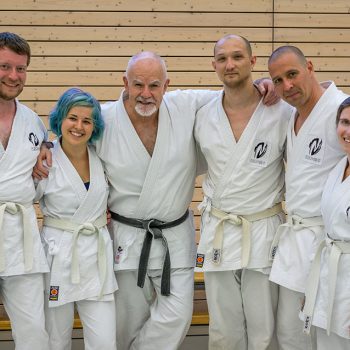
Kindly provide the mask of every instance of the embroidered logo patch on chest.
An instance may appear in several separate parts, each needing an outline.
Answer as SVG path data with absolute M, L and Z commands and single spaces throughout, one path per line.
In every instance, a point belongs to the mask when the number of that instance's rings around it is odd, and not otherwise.
M 304 148 L 304 158 L 307 162 L 319 165 L 321 165 L 323 161 L 324 155 L 325 143 L 324 141 L 321 137 L 310 135 L 306 141 Z
M 52 301 L 58 301 L 59 291 L 59 286 L 50 286 L 50 291 L 49 300 Z
M 252 165 L 260 167 L 266 167 L 268 163 L 269 157 L 270 155 L 271 145 L 269 142 L 260 140 L 255 140 L 250 156 L 249 161 Z
M 39 143 L 40 143 L 38 138 L 36 134 L 34 132 L 30 132 L 28 136 L 28 140 L 31 142 L 32 146 L 32 150 L 35 151 L 39 150 Z

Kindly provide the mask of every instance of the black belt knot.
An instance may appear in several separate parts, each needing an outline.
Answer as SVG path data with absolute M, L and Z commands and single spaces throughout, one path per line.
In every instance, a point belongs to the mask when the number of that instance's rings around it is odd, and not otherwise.
M 146 231 L 140 256 L 138 272 L 138 278 L 137 285 L 142 288 L 143 288 L 148 267 L 149 256 L 152 243 L 152 239 L 162 239 L 162 244 L 165 249 L 163 264 L 161 283 L 161 294 L 166 296 L 170 295 L 170 274 L 171 266 L 169 250 L 167 241 L 162 232 L 163 229 L 174 227 L 184 222 L 187 218 L 189 214 L 188 210 L 179 218 L 170 222 L 165 222 L 155 219 L 149 219 L 149 220 L 129 218 L 125 217 L 111 211 L 111 215 L 113 219 L 121 223 L 134 227 L 143 229 Z

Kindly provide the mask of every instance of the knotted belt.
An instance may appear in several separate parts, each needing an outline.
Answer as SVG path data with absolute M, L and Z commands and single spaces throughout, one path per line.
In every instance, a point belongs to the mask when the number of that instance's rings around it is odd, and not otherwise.
M 228 213 L 220 210 L 212 206 L 210 213 L 214 216 L 219 219 L 219 221 L 216 226 L 214 239 L 213 244 L 213 255 L 212 259 L 215 264 L 219 264 L 221 260 L 223 239 L 224 229 L 224 223 L 227 221 L 232 224 L 238 226 L 242 226 L 243 233 L 242 236 L 242 241 L 241 264 L 242 268 L 247 267 L 250 259 L 251 235 L 251 223 L 259 220 L 274 216 L 282 212 L 282 206 L 280 202 L 272 207 L 263 211 L 254 214 L 246 215 L 237 215 L 232 213 Z
M 23 205 L 18 203 L 10 202 L 0 202 L 0 270 L 1 272 L 5 270 L 5 266 L 4 239 L 4 230 L 2 230 L 4 215 L 5 211 L 10 214 L 14 215 L 21 212 L 23 224 L 23 246 L 24 264 L 24 268 L 26 272 L 32 270 L 33 262 L 33 237 L 31 229 L 31 223 L 26 209 L 32 206 L 32 204 Z
M 331 324 L 336 285 L 339 259 L 342 254 L 350 254 L 350 241 L 342 241 L 330 240 L 326 240 L 321 242 L 318 248 L 314 259 L 311 268 L 305 292 L 305 304 L 303 310 L 305 317 L 303 333 L 309 334 L 312 323 L 318 288 L 319 284 L 322 252 L 324 247 L 330 248 L 329 263 L 328 261 L 329 270 L 328 274 L 329 278 L 329 287 L 327 311 L 327 334 L 330 335 Z
M 295 214 L 293 215 L 288 215 L 286 223 L 279 226 L 271 246 L 270 253 L 270 260 L 274 259 L 278 246 L 280 238 L 283 232 L 285 227 L 289 227 L 295 229 L 293 230 L 298 231 L 304 228 L 308 228 L 316 234 L 320 233 L 324 225 L 323 220 L 321 216 L 305 218 L 303 218 Z
M 103 237 L 103 232 L 99 230 L 107 224 L 106 214 L 103 214 L 92 223 L 89 222 L 80 224 L 65 219 L 61 219 L 45 216 L 43 225 L 50 227 L 70 232 L 73 234 L 72 258 L 71 267 L 71 281 L 74 285 L 80 283 L 79 262 L 78 255 L 77 242 L 79 235 L 98 235 L 98 261 L 99 275 L 101 283 L 100 297 L 103 295 L 103 290 L 106 277 L 107 265 L 107 257 L 105 243 Z
M 170 295 L 170 274 L 171 264 L 169 250 L 167 241 L 162 232 L 162 230 L 174 227 L 179 225 L 185 221 L 189 214 L 188 209 L 181 217 L 173 221 L 165 222 L 155 219 L 150 219 L 146 220 L 142 219 L 127 218 L 111 211 L 111 215 L 113 219 L 123 224 L 137 228 L 143 229 L 146 231 L 140 256 L 138 272 L 138 277 L 137 286 L 143 288 L 148 267 L 149 256 L 152 243 L 152 239 L 161 239 L 165 250 L 162 273 L 161 284 L 161 294 L 166 296 Z

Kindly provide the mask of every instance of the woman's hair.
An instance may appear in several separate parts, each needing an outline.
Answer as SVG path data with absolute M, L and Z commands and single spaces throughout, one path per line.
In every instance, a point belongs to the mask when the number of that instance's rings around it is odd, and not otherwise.
M 340 105 L 337 112 L 336 119 L 336 125 L 338 125 L 340 118 L 340 116 L 343 110 L 346 108 L 350 107 L 350 97 L 349 97 L 345 99 Z
M 51 130 L 58 136 L 61 136 L 61 126 L 63 121 L 67 116 L 69 112 L 72 108 L 77 106 L 90 107 L 92 108 L 92 117 L 94 129 L 89 142 L 93 142 L 100 138 L 103 132 L 104 128 L 104 122 L 102 118 L 100 105 L 98 101 L 89 93 L 82 90 L 78 88 L 70 88 L 61 95 L 54 108 L 49 115 L 49 122 Z

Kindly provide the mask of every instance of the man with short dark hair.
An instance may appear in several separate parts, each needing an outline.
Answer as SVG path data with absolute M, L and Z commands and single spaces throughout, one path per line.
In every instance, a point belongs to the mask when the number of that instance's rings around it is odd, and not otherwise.
M 323 222 L 321 215 L 321 196 L 328 174 L 343 156 L 336 134 L 335 120 L 338 107 L 347 96 L 337 88 L 333 82 L 321 85 L 316 78 L 312 62 L 306 59 L 301 50 L 293 46 L 282 46 L 273 52 L 268 63 L 270 73 L 278 95 L 295 108 L 293 116 L 290 121 L 287 134 L 286 202 L 286 209 L 288 216 L 288 220 L 286 224 L 280 226 L 272 246 L 271 255 L 274 259 L 270 276 L 270 280 L 280 285 L 280 290 L 277 321 L 277 336 L 281 350 L 299 350 L 316 349 L 314 335 L 308 337 L 302 333 L 303 327 L 298 315 L 302 306 L 307 279 L 312 261 L 318 245 L 325 237 Z
M 49 271 L 41 242 L 33 202 L 35 194 L 34 185 L 31 174 L 40 150 L 40 145 L 47 135 L 45 127 L 39 117 L 27 107 L 19 103 L 16 97 L 22 92 L 26 79 L 26 73 L 30 60 L 30 47 L 24 39 L 13 33 L 3 32 L 0 36 L 0 291 L 5 309 L 10 318 L 15 345 L 17 350 L 49 350 L 48 337 L 45 329 L 44 308 L 44 290 L 43 273 Z

